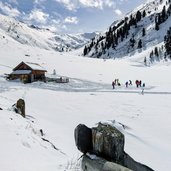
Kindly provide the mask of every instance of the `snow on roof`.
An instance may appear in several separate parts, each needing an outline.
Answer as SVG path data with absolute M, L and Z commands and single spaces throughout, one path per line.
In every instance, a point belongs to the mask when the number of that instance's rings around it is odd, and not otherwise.
M 26 64 L 31 68 L 34 70 L 42 70 L 46 71 L 43 67 L 36 63 L 27 62 L 23 62 Z
M 25 74 L 30 74 L 31 72 L 31 70 L 16 70 L 11 73 L 12 74 L 16 75 Z

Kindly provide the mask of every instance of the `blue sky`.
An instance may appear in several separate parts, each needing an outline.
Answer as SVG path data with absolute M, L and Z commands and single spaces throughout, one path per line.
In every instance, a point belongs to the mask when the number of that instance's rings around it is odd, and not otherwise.
M 48 28 L 54 31 L 65 33 L 91 32 L 96 31 L 103 31 L 107 29 L 114 21 L 124 16 L 124 14 L 132 10 L 139 5 L 145 2 L 147 0 L 0 0 L 0 12 L 6 15 L 16 18 L 29 24 L 33 24 L 37 26 L 42 27 Z

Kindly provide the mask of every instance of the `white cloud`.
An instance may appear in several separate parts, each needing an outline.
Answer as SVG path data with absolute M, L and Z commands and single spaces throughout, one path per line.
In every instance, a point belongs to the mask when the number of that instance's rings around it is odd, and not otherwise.
M 34 3 L 39 4 L 45 1 L 46 0 L 34 0 Z
M 115 14 L 119 17 L 122 17 L 123 15 L 122 11 L 120 9 L 116 9 L 114 10 Z
M 85 7 L 91 7 L 98 8 L 102 9 L 103 8 L 103 4 L 101 0 L 79 0 L 81 5 L 83 5 Z
M 73 11 L 81 7 L 88 8 L 93 8 L 104 9 L 102 8 L 107 7 L 114 8 L 115 6 L 115 2 L 112 0 L 53 0 L 60 3 L 61 3 L 68 9 Z
M 46 24 L 47 20 L 49 16 L 49 14 L 45 13 L 40 9 L 34 9 L 34 11 L 33 9 L 29 15 L 28 19 L 31 20 L 33 20 L 37 22 L 42 24 Z
M 77 17 L 66 17 L 64 21 L 64 23 L 68 23 L 77 24 L 79 21 Z
M 18 9 L 14 8 L 12 8 L 10 4 L 6 3 L 4 3 L 0 2 L 0 10 L 7 15 L 12 17 L 16 17 L 20 15 L 21 14 Z
M 111 0 L 79 0 L 80 4 L 84 6 L 85 7 L 89 7 L 103 9 L 105 7 L 114 7 L 115 5 L 115 3 Z
M 77 1 L 73 2 L 73 0 L 55 0 L 55 1 L 63 4 L 68 10 L 75 11 L 77 7 L 77 3 L 78 5 Z

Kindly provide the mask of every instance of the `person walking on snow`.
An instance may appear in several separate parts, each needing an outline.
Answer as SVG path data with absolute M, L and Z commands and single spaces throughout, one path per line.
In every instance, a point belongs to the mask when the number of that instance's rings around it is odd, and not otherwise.
M 129 81 L 129 85 L 132 85 L 132 81 L 130 79 Z
M 125 83 L 127 89 L 128 86 L 128 81 Z
M 113 89 L 115 89 L 115 81 L 113 81 L 112 84 Z
M 135 82 L 137 89 L 139 86 L 139 81 L 137 79 Z
M 142 90 L 141 94 L 143 95 L 144 93 L 145 83 L 143 83 L 142 86 Z

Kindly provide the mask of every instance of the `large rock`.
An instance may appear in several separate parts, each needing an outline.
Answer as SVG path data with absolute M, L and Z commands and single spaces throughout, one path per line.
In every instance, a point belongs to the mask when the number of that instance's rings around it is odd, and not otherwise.
M 25 101 L 23 99 L 19 99 L 16 104 L 16 110 L 15 111 L 20 114 L 25 118 Z
M 101 156 L 110 161 L 119 162 L 123 159 L 124 151 L 124 136 L 119 130 L 114 127 L 111 126 L 111 125 L 99 123 L 97 127 L 92 128 L 92 137 L 93 149 L 93 153 L 99 156 Z
M 99 157 L 93 158 L 92 158 L 88 156 L 84 155 L 82 161 L 82 170 L 85 171 L 133 171 L 129 169 L 113 162 L 110 162 L 104 159 Z
M 75 142 L 78 149 L 85 154 L 86 153 L 92 151 L 92 130 L 86 126 L 82 124 L 81 124 L 76 127 L 74 132 Z
M 82 124 L 78 125 L 76 129 L 75 130 L 75 141 L 78 149 L 85 154 L 88 152 L 91 154 L 95 154 L 99 158 L 92 159 L 84 154 L 82 162 L 82 167 L 83 171 L 131 171 L 129 170 L 138 171 L 154 171 L 154 170 L 145 165 L 140 163 L 136 161 L 132 158 L 125 152 L 124 151 L 124 140 L 125 142 L 124 136 L 119 130 L 112 126 L 108 124 L 105 124 L 99 123 L 98 126 L 91 129 Z

